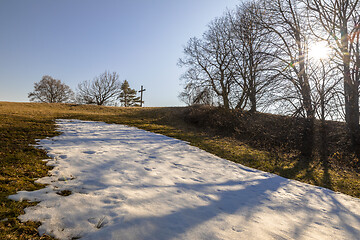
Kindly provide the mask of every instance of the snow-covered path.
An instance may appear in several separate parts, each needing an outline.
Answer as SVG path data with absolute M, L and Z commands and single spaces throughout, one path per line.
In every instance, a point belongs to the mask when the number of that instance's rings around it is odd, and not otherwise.
M 30 220 L 41 221 L 40 233 L 46 233 L 61 239 L 70 239 L 80 237 L 84 239 L 251 239 L 360 239 L 360 199 L 352 197 L 252 169 L 224 160 L 176 139 L 121 125 L 75 120 L 59 120 L 58 125 L 63 134 L 54 138 L 41 140 L 38 144 L 48 151 L 50 158 L 47 163 L 55 166 L 50 176 L 38 180 L 38 182 L 49 184 L 46 188 L 32 192 L 23 191 L 9 197 L 15 200 L 41 201 L 37 206 L 26 208 L 26 213 L 19 218 L 24 221 Z M 73 193 L 67 196 L 56 194 L 68 189 Z

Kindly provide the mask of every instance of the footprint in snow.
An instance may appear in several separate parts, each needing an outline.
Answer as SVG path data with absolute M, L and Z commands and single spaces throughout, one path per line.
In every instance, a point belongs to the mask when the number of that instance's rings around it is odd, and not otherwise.
M 196 178 L 189 178 L 192 180 L 198 182 L 202 182 L 204 181 Z
M 116 194 L 118 195 L 112 195 L 108 197 L 111 198 L 115 200 L 126 200 L 127 198 L 127 197 L 121 194 Z
M 213 200 L 207 196 L 203 195 L 197 195 L 197 197 L 203 200 L 208 202 Z
M 88 154 L 95 154 L 97 152 L 93 151 L 83 151 L 83 153 Z
M 175 166 L 183 167 L 184 165 L 176 163 L 171 163 Z
M 241 232 L 244 230 L 240 228 L 241 227 L 233 226 L 232 229 L 233 231 L 237 232 Z

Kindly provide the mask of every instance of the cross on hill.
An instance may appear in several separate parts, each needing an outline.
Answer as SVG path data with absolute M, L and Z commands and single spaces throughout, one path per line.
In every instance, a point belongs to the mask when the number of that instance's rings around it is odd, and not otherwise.
M 141 84 L 141 90 L 137 92 L 140 92 L 141 93 L 141 97 L 140 101 L 141 99 L 140 103 L 140 107 L 142 107 L 143 101 L 143 92 L 147 90 L 146 89 L 145 90 Z

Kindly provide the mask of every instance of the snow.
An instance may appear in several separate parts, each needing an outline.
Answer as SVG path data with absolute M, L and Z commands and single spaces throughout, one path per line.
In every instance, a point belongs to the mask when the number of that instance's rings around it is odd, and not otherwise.
M 60 239 L 80 238 L 85 239 L 281 239 L 360 239 L 360 199 L 256 170 L 222 159 L 190 145 L 185 142 L 128 126 L 76 120 L 58 120 L 57 123 L 62 135 L 38 141 L 39 146 L 47 151 L 50 158 L 46 160 L 48 165 L 54 166 L 48 177 L 37 179 L 38 183 L 49 184 L 43 189 L 31 192 L 21 191 L 9 198 L 19 201 L 40 201 L 38 205 L 26 208 L 25 213 L 19 217 L 21 221 L 40 221 L 39 233 L 48 234 Z M 72 195 L 66 196 L 58 195 L 64 190 L 70 190 Z

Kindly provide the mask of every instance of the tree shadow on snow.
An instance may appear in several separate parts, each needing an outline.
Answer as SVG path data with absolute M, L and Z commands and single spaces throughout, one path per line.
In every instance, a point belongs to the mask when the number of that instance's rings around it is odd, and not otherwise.
M 185 191 L 189 190 L 203 196 L 210 193 L 209 188 L 217 198 L 206 198 L 207 205 L 189 207 L 174 211 L 169 214 L 161 216 L 140 217 L 127 220 L 117 224 L 106 227 L 92 236 L 96 239 L 97 236 L 112 238 L 129 239 L 157 239 L 184 238 L 188 231 L 209 221 L 224 214 L 226 215 L 237 214 L 243 217 L 243 226 L 229 226 L 229 231 L 235 231 L 240 232 L 246 229 L 247 225 L 256 219 L 256 214 L 261 212 L 266 208 L 270 208 L 270 211 L 277 211 L 278 213 L 300 213 L 305 215 L 301 222 L 291 222 L 291 214 L 289 216 L 288 232 L 292 238 L 296 239 L 302 236 L 311 224 L 319 222 L 325 213 L 317 213 L 318 209 L 314 208 L 310 203 L 313 199 L 318 199 L 328 204 L 331 208 L 330 214 L 338 216 L 341 226 L 338 227 L 347 231 L 351 237 L 355 238 L 360 235 L 359 229 L 352 227 L 349 221 L 354 225 L 354 221 L 360 224 L 360 216 L 353 213 L 333 196 L 333 192 L 326 190 L 326 192 L 307 189 L 301 194 L 294 200 L 279 202 L 274 206 L 271 201 L 273 194 L 283 187 L 285 187 L 289 184 L 290 180 L 281 177 L 273 176 L 275 177 L 245 181 L 229 181 L 224 183 L 214 184 L 191 184 L 177 183 L 174 187 Z M 216 232 L 212 232 L 209 228 L 208 231 L 203 231 L 197 236 L 203 239 L 218 239 Z M 230 187 L 237 190 L 221 190 L 222 187 Z M 268 233 L 276 238 L 282 238 L 274 233 Z M 157 186 L 147 186 L 150 187 L 159 187 Z

